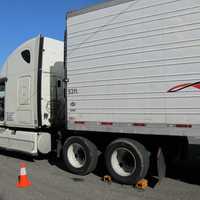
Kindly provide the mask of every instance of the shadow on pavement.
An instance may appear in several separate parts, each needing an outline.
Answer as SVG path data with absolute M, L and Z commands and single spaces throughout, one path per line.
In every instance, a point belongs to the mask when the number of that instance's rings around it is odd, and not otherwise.
M 174 164 L 167 168 L 167 177 L 170 178 L 192 184 L 200 185 L 200 179 L 199 175 L 200 165 L 200 159 L 198 160 L 192 159 L 194 160 L 185 161 L 181 161 Z M 48 161 L 50 165 L 54 165 L 61 169 L 65 171 L 67 171 L 67 170 L 64 163 L 62 159 L 58 159 L 54 153 L 45 156 L 39 155 L 41 156 L 35 157 L 20 152 L 10 151 L 0 149 L 0 154 L 6 156 L 18 159 L 29 162 L 34 162 L 34 160 L 48 160 Z M 101 155 L 100 155 L 97 167 L 95 171 L 93 172 L 96 176 L 101 177 L 105 176 L 103 175 L 108 175 L 105 165 L 103 156 Z
M 199 175 L 200 165 L 200 160 L 192 160 L 190 161 L 182 161 L 172 165 L 171 166 L 167 168 L 167 177 L 170 178 L 177 180 L 179 180 L 187 183 L 200 185 L 200 179 Z M 100 155 L 97 167 L 95 171 L 93 172 L 96 176 L 101 177 L 105 176 L 103 175 L 108 175 L 108 173 L 106 169 L 104 159 L 102 155 Z M 63 159 L 57 159 L 56 156 L 50 155 L 48 157 L 48 162 L 52 165 L 54 165 L 58 167 L 63 170 L 67 171 L 67 170 L 62 160 Z
M 61 158 L 57 158 L 56 155 L 56 153 L 52 153 L 48 155 L 47 154 L 46 158 L 48 161 L 50 165 L 54 165 L 61 169 L 65 171 L 67 171 L 67 170 L 63 161 Z
M 18 159 L 29 162 L 34 162 L 34 157 L 31 155 L 29 155 L 24 153 L 13 151 L 8 150 L 0 149 L 0 155 L 2 155 Z
M 54 165 L 61 169 L 65 171 L 67 171 L 67 170 L 63 161 L 60 157 L 60 159 L 56 158 L 56 155 L 52 154 L 49 154 L 47 158 L 50 165 Z M 99 158 L 97 167 L 93 173 L 97 176 L 102 177 L 107 174 L 106 170 L 103 157 L 104 156 L 100 155 Z
M 177 180 L 177 179 L 184 182 L 192 184 L 200 185 L 200 178 L 199 174 L 200 166 L 200 160 L 189 160 L 187 161 L 182 161 L 172 165 L 173 166 L 168 167 L 167 173 L 167 177 L 172 178 Z

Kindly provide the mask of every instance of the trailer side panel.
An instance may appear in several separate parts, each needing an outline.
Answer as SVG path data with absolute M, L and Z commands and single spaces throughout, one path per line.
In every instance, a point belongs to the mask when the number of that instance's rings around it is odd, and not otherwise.
M 199 80 L 200 70 L 199 66 L 200 60 L 200 3 L 196 0 L 166 0 L 162 1 L 156 0 L 140 0 L 127 2 L 102 8 L 88 9 L 88 11 L 71 14 L 67 20 L 67 29 L 68 33 L 67 42 L 67 60 L 68 96 L 68 120 L 70 129 L 96 130 L 100 131 L 149 133 L 153 129 L 148 129 L 147 126 L 157 128 L 155 132 L 160 133 L 177 135 L 190 134 L 196 135 L 198 127 L 200 123 L 200 109 L 199 105 L 200 95 L 200 85 Z M 138 130 L 139 124 L 145 128 Z M 188 131 L 184 132 L 185 128 L 193 128 Z M 132 125 L 136 125 L 135 129 Z

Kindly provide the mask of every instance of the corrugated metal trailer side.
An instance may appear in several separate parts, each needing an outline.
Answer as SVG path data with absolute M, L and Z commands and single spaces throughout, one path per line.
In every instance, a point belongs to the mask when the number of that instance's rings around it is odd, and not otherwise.
M 147 134 L 180 135 L 199 136 L 200 112 L 200 108 L 199 104 L 200 96 L 200 70 L 199 66 L 200 60 L 200 2 L 197 0 L 165 0 L 161 1 L 157 0 L 137 0 L 135 1 L 110 1 L 90 8 L 75 12 L 70 13 L 67 18 L 67 65 L 68 91 L 67 99 L 68 103 L 68 128 L 75 130 L 86 130 L 112 132 L 140 133 Z

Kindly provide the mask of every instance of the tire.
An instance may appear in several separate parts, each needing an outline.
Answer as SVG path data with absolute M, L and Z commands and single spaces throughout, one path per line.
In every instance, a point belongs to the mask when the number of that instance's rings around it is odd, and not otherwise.
M 75 136 L 68 138 L 65 142 L 63 148 L 63 159 L 67 169 L 71 172 L 75 174 L 82 175 L 86 175 L 95 170 L 97 164 L 98 158 L 98 152 L 97 148 L 92 142 L 85 138 L 76 136 Z
M 116 181 L 123 184 L 131 185 L 135 184 L 140 180 L 146 176 L 149 168 L 150 159 L 149 158 L 149 153 L 142 144 L 138 143 L 138 142 L 131 139 L 127 139 L 123 138 L 125 139 L 118 139 L 109 144 L 109 145 L 106 150 L 105 154 L 106 166 L 108 171 L 115 181 Z

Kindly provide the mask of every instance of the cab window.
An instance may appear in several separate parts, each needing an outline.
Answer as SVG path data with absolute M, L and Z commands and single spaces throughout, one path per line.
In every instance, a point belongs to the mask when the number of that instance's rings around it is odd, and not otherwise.
M 25 50 L 21 52 L 21 57 L 22 55 L 23 60 L 29 64 L 31 61 L 31 55 L 30 50 Z

